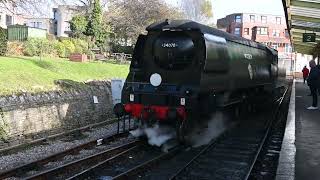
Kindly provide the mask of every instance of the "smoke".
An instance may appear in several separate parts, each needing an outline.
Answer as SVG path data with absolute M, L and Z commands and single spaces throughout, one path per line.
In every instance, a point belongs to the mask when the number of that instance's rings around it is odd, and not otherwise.
M 145 135 L 146 135 L 148 139 L 148 143 L 153 146 L 157 146 L 159 147 L 165 143 L 169 140 L 175 138 L 176 134 L 175 129 L 172 127 L 164 125 L 160 125 L 157 123 L 150 127 L 141 127 L 135 130 L 129 132 L 135 137 L 139 137 Z
M 222 133 L 228 128 L 234 124 L 228 116 L 227 114 L 220 111 L 218 111 L 212 115 L 211 118 L 206 120 L 202 119 L 196 119 L 193 121 L 197 121 L 193 126 L 191 132 L 186 132 L 186 143 L 194 147 L 198 147 L 210 143 L 210 141 L 217 137 Z M 135 137 L 146 136 L 148 139 L 148 143 L 151 145 L 160 147 L 160 146 L 168 144 L 175 144 L 175 141 L 170 142 L 176 138 L 176 131 L 173 127 L 164 125 L 160 125 L 157 123 L 150 127 L 142 126 L 137 129 L 129 132 Z M 174 145 L 169 145 L 171 146 L 165 147 L 165 149 L 169 149 Z
M 144 128 L 139 128 L 141 127 L 138 128 L 134 130 L 130 131 L 130 134 L 135 137 L 140 137 L 144 135 Z
M 213 139 L 217 137 L 229 127 L 231 126 L 231 122 L 228 118 L 224 113 L 218 111 L 207 121 L 205 126 L 200 127 L 196 127 L 194 131 L 189 135 L 190 142 L 193 147 L 198 147 L 207 144 Z

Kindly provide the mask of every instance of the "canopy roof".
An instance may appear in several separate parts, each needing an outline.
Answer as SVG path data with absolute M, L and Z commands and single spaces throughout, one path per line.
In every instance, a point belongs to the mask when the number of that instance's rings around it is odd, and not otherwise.
M 316 43 L 320 41 L 320 0 L 282 0 L 286 16 L 287 24 L 294 50 L 300 53 L 308 54 L 312 54 L 312 50 Z M 315 42 L 303 42 L 303 33 L 315 33 L 316 37 Z

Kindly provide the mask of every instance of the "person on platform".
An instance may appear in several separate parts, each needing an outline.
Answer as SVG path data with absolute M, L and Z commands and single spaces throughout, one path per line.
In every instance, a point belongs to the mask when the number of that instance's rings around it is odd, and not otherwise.
M 312 106 L 311 106 L 306 109 L 311 110 L 319 109 L 318 108 L 318 100 L 317 93 L 318 95 L 318 90 L 320 87 L 320 69 L 316 67 L 316 64 L 314 60 L 311 60 L 309 63 L 311 69 L 308 77 L 307 82 L 310 88 L 312 97 Z
M 317 91 L 318 89 L 318 96 L 320 96 L 320 81 L 319 84 Z M 317 64 L 316 66 L 320 71 L 320 64 Z
M 305 81 L 303 81 L 305 85 L 305 83 L 309 75 L 309 70 L 305 65 L 302 71 L 303 73 L 303 80 Z

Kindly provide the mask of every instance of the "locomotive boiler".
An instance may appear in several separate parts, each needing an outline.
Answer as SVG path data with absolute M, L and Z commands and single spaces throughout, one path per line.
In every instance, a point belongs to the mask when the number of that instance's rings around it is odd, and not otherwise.
M 250 99 L 260 94 L 272 94 L 277 85 L 278 69 L 278 60 L 277 51 L 263 45 L 192 21 L 182 20 L 162 21 L 146 27 L 147 35 L 140 35 L 136 43 L 129 73 L 124 84 L 121 103 L 116 105 L 114 109 L 118 117 L 128 114 L 145 124 L 162 123 L 170 124 L 176 128 L 178 138 L 182 141 L 188 128 L 200 119 L 196 117 L 208 115 L 220 107 L 235 106 L 250 107 Z

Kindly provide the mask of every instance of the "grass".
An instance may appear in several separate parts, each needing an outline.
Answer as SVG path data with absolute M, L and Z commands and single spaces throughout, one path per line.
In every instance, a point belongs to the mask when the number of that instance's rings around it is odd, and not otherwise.
M 54 90 L 60 88 L 54 84 L 54 80 L 67 79 L 74 81 L 81 82 L 92 79 L 99 80 L 115 78 L 125 78 L 128 73 L 129 65 L 120 65 L 112 63 L 100 62 L 78 63 L 69 61 L 65 59 L 55 59 L 45 58 L 41 59 L 38 57 L 0 57 L 0 95 L 5 95 L 24 92 L 37 92 Z

